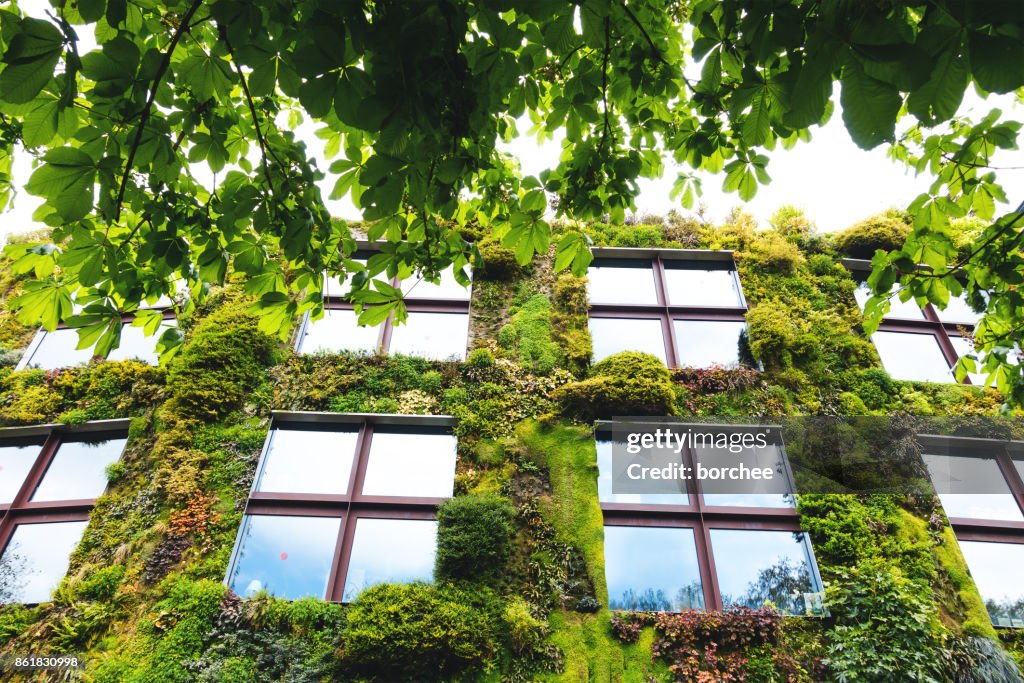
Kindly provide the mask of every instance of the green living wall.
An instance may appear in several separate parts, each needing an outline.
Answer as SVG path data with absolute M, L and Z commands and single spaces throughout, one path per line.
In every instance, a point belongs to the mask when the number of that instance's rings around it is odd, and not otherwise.
M 591 368 L 585 280 L 553 272 L 551 253 L 522 269 L 509 251 L 484 238 L 474 277 L 469 355 L 464 363 L 402 357 L 334 355 L 300 356 L 261 333 L 240 285 L 230 282 L 179 322 L 186 335 L 183 351 L 164 368 L 133 362 L 102 362 L 60 371 L 11 369 L 32 335 L 0 307 L 0 423 L 4 426 L 132 417 L 129 445 L 96 506 L 66 578 L 47 605 L 0 607 L 0 654 L 84 653 L 88 665 L 80 680 L 111 682 L 407 680 L 563 681 L 1015 681 L 1024 650 L 1020 636 L 995 633 L 936 498 L 886 495 L 809 495 L 799 498 L 800 525 L 810 534 L 827 592 L 828 618 L 781 617 L 771 609 L 672 614 L 609 612 L 604 576 L 603 528 L 597 493 L 593 420 L 624 414 L 697 416 L 862 415 L 991 415 L 1002 402 L 997 392 L 977 387 L 894 381 L 883 371 L 861 328 L 853 281 L 839 259 L 899 240 L 907 227 L 898 214 L 882 215 L 835 236 L 819 235 L 799 212 L 785 210 L 764 230 L 737 211 L 722 225 L 674 215 L 588 228 L 598 245 L 733 249 L 748 304 L 749 346 L 761 369 L 668 370 L 650 356 L 623 353 Z M 237 598 L 222 582 L 273 409 L 453 415 L 459 440 L 455 498 L 441 506 L 435 583 L 374 586 L 347 607 L 314 599 Z M 0 268 L 0 298 L 16 295 L 23 279 Z M 46 680 L 46 675 L 24 673 L 22 680 Z

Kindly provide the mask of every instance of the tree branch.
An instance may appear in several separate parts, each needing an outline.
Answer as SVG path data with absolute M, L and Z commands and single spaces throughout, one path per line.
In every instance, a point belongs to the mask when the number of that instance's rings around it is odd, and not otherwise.
M 649 33 L 625 2 L 623 0 L 620 5 L 632 22 L 636 25 L 655 54 L 659 61 L 668 66 L 672 66 L 662 55 L 659 49 L 655 44 Z
M 189 28 L 190 21 L 202 3 L 202 0 L 193 0 L 192 4 L 177 26 L 154 77 L 146 103 L 143 108 L 134 139 L 130 148 L 115 204 L 115 210 L 114 221 L 119 220 L 127 184 L 133 165 L 135 156 L 140 145 L 145 128 L 152 111 L 157 91 L 169 66 L 172 55 L 180 39 Z
M 273 185 L 267 159 L 268 153 L 272 155 L 261 129 L 258 114 L 244 74 L 241 70 L 241 66 L 236 59 L 233 48 L 228 37 L 227 32 L 222 25 L 218 24 L 218 30 L 221 38 L 224 42 L 230 56 L 232 63 L 239 78 L 240 84 L 246 99 L 252 119 L 261 153 L 262 168 L 268 187 L 268 192 L 273 192 Z
M 1024 170 L 1024 166 L 994 166 L 975 162 L 963 161 L 956 159 L 954 155 L 948 153 L 944 153 L 940 155 L 942 159 L 948 162 L 954 163 L 959 166 L 964 166 L 970 168 L 979 168 L 993 170 Z

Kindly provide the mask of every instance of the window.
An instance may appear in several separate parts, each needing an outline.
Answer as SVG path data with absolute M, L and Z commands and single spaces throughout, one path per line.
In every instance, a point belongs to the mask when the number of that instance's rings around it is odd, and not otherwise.
M 40 329 L 19 362 L 17 369 L 38 368 L 52 370 L 88 363 L 94 355 L 93 347 L 78 349 L 79 339 L 78 328 L 59 327 L 52 332 Z M 130 325 L 130 316 L 125 319 L 118 348 L 112 350 L 106 360 L 116 361 L 136 359 L 156 366 L 160 359 L 155 347 L 161 334 L 167 329 L 176 327 L 176 320 L 165 313 L 165 320 L 154 335 L 146 335 L 143 328 Z
M 808 537 L 799 527 L 789 470 L 781 444 L 771 443 L 765 448 L 752 448 L 730 456 L 736 464 L 741 461 L 752 467 L 773 467 L 782 475 L 771 481 L 763 480 L 748 493 L 715 492 L 712 482 L 680 481 L 679 492 L 632 494 L 612 493 L 613 467 L 628 468 L 630 462 L 642 462 L 651 457 L 642 450 L 630 460 L 612 458 L 614 444 L 608 423 L 598 428 L 598 492 L 605 523 L 605 561 L 610 609 L 677 611 L 688 609 L 721 609 L 733 606 L 761 607 L 769 600 L 782 612 L 800 614 L 817 609 L 821 585 Z M 710 467 L 723 465 L 716 451 L 686 447 L 680 452 L 680 463 L 691 468 L 698 462 Z
M 384 581 L 432 580 L 437 530 L 434 512 L 438 504 L 453 494 L 457 439 L 450 433 L 451 419 L 443 416 L 391 416 L 314 413 L 275 413 L 225 581 L 238 594 L 248 598 L 261 591 L 289 599 L 311 596 L 338 601 L 353 601 L 363 589 Z
M 432 283 L 420 278 L 404 281 L 392 280 L 390 284 L 403 290 L 409 314 L 405 323 L 394 327 L 391 316 L 382 325 L 359 327 L 352 305 L 348 300 L 349 280 L 342 281 L 336 277 L 328 277 L 325 287 L 325 310 L 323 319 L 313 320 L 306 316 L 298 332 L 297 351 L 303 354 L 349 352 L 371 354 L 378 351 L 419 356 L 440 360 L 464 358 L 468 339 L 470 289 L 462 286 L 455 280 L 453 268 L 441 273 L 440 283 Z M 365 258 L 356 260 L 365 263 Z
M 973 348 L 962 332 L 972 330 L 981 315 L 973 311 L 963 297 L 951 297 L 946 309 L 940 310 L 928 303 L 923 309 L 912 299 L 904 302 L 896 295 L 899 286 L 894 286 L 890 300 L 890 309 L 872 338 L 884 368 L 894 379 L 946 383 L 955 382 L 954 366 L 960 357 L 973 352 Z M 870 264 L 864 261 L 846 260 L 846 264 L 853 269 L 860 282 L 854 293 L 856 301 L 862 310 L 870 296 L 865 270 L 870 268 Z M 965 381 L 974 384 L 985 384 L 984 374 L 971 373 Z
M 1006 442 L 997 440 L 931 436 L 920 436 L 924 460 L 974 580 L 995 626 L 1024 628 L 1024 585 L 1020 580 L 1020 567 L 1024 565 L 1024 442 Z
M 745 351 L 745 304 L 730 252 L 684 250 L 596 249 L 594 262 L 588 270 L 588 294 L 590 302 L 589 328 L 592 339 L 594 363 L 621 351 L 641 351 L 654 355 L 671 367 L 707 367 L 713 365 L 735 366 L 748 356 Z
M 120 458 L 126 443 L 127 420 L 111 420 L 84 424 L 74 428 L 52 427 L 25 427 L 0 429 L 0 602 L 38 603 L 47 601 L 67 571 L 71 554 L 79 542 L 88 522 L 89 511 L 107 486 L 106 468 Z

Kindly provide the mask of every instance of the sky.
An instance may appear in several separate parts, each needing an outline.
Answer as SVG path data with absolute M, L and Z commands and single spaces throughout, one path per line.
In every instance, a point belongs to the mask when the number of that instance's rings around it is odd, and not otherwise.
M 887 159 L 884 145 L 868 152 L 858 148 L 849 137 L 842 122 L 838 85 L 834 94 L 835 112 L 826 127 L 812 129 L 812 140 L 791 150 L 777 149 L 769 154 L 771 160 L 767 170 L 773 182 L 759 188 L 756 198 L 744 204 L 736 194 L 721 191 L 724 175 L 701 174 L 704 195 L 698 200 L 705 205 L 709 219 L 722 220 L 733 207 L 741 206 L 764 227 L 778 207 L 792 205 L 802 209 L 822 232 L 842 229 L 864 218 L 891 207 L 903 208 L 930 185 L 928 175 L 916 177 L 901 165 Z M 524 174 L 535 174 L 556 164 L 561 150 L 561 138 L 539 144 L 525 133 L 529 126 L 524 116 L 519 125 L 521 135 L 506 148 L 518 157 Z M 638 213 L 664 214 L 674 208 L 686 214 L 684 207 L 668 198 L 678 170 L 669 159 L 662 179 L 640 179 L 641 192 L 636 201 Z M 0 237 L 44 227 L 33 223 L 31 215 L 42 201 L 20 190 L 8 212 L 0 214 Z M 1012 206 L 1024 201 L 1024 152 L 1017 150 L 996 155 L 993 165 L 1021 167 L 998 172 Z M 996 106 L 1018 119 L 1024 117 L 1024 107 L 1017 106 L 1012 96 L 991 96 L 985 101 L 969 88 L 960 113 L 972 112 L 977 119 Z M 329 164 L 323 157 L 323 142 L 314 136 L 317 126 L 307 121 L 296 132 L 318 159 L 318 166 L 325 170 Z M 16 157 L 13 173 L 16 186 L 25 184 L 32 172 L 32 159 L 23 152 Z M 359 212 L 348 199 L 326 202 L 333 215 L 348 219 L 359 219 Z M 20 6 L 32 16 L 41 16 L 47 5 L 44 0 L 23 1 Z M 87 31 L 80 31 L 82 53 L 92 48 Z M 326 201 L 335 180 L 329 177 L 320 184 Z M 198 178 L 209 177 L 208 171 L 192 166 Z M 699 64 L 691 68 L 699 77 Z M 997 207 L 997 211 L 1012 208 L 1005 205 Z

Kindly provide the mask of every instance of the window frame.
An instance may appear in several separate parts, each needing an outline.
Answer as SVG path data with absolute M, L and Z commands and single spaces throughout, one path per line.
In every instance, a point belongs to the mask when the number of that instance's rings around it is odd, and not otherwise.
M 52 332 L 40 327 L 29 344 L 24 350 L 20 359 L 15 367 L 15 371 L 31 369 L 30 362 L 42 345 L 47 336 L 61 330 L 74 329 L 80 329 L 70 327 L 62 321 Z M 159 310 L 164 321 L 178 319 L 174 307 L 160 308 L 151 308 L 142 306 L 137 310 Z M 136 317 L 134 312 L 121 314 L 122 327 L 129 326 Z M 62 365 L 56 370 L 62 370 L 76 365 Z M 159 338 L 159 334 L 153 335 L 154 345 Z M 94 353 L 86 362 L 90 362 L 97 357 Z
M 974 457 L 994 458 L 1015 502 L 1024 517 L 1024 478 L 1013 462 L 1024 462 L 1024 441 L 1011 441 L 1007 440 L 925 434 L 917 436 L 920 447 L 936 446 L 943 450 L 938 454 L 969 458 Z M 957 542 L 1001 543 L 1024 546 L 1024 520 L 991 519 L 976 517 L 947 517 Z M 998 625 L 993 620 L 992 627 L 999 629 L 1022 629 L 1017 626 Z
M 812 579 L 820 591 L 823 585 L 810 539 L 801 527 L 797 507 L 719 506 L 707 504 L 699 481 L 695 477 L 685 481 L 689 504 L 623 503 L 610 503 L 599 500 L 604 526 L 687 528 L 693 530 L 696 546 L 697 560 L 704 596 L 705 611 L 724 611 L 710 531 L 717 529 L 795 532 L 804 533 Z M 772 427 L 773 444 L 779 446 L 785 475 L 795 496 L 795 481 L 782 439 L 780 427 Z M 595 441 L 611 440 L 613 422 L 598 421 L 595 428 Z M 696 462 L 694 449 L 688 443 L 680 452 L 683 465 L 693 468 Z M 706 425 L 680 423 L 672 425 L 681 427 Z M 730 425 L 716 425 L 716 429 L 727 429 Z M 731 425 L 737 428 L 749 428 L 751 425 Z
M 599 267 L 601 261 L 627 261 L 648 262 L 654 278 L 657 302 L 652 304 L 615 304 L 590 302 L 588 293 L 588 318 L 625 319 L 648 319 L 660 321 L 667 368 L 680 368 L 674 320 L 682 320 L 740 322 L 746 324 L 747 305 L 732 250 L 665 249 L 602 247 L 593 249 L 594 258 L 589 267 Z M 739 296 L 739 304 L 735 306 L 702 306 L 671 304 L 668 292 L 668 283 L 665 275 L 666 262 L 696 263 L 705 262 L 727 267 L 721 269 L 730 273 Z
M 955 375 L 955 367 L 960 357 L 951 341 L 952 337 L 963 337 L 961 330 L 973 330 L 976 324 L 945 322 L 941 320 L 935 307 L 929 302 L 922 307 L 923 319 L 895 318 L 883 317 L 877 331 L 882 332 L 911 333 L 934 336 L 950 371 L 949 383 L 974 384 L 967 375 L 962 382 L 957 382 Z M 853 276 L 859 286 L 871 271 L 871 261 L 847 258 L 842 260 L 843 264 Z M 883 368 L 891 375 L 890 371 L 883 364 Z M 922 380 L 897 380 L 901 381 L 924 381 Z
M 73 426 L 52 423 L 22 427 L 0 428 L 0 443 L 15 441 L 40 444 L 40 450 L 12 501 L 8 503 L 0 503 L 0 556 L 5 553 L 17 527 L 23 524 L 52 523 L 89 521 L 91 512 L 98 498 L 70 499 L 31 502 L 31 498 L 42 481 L 63 443 L 80 440 L 79 437 L 86 436 L 99 440 L 105 438 L 127 438 L 131 419 L 112 419 L 88 422 Z M 123 456 L 123 451 L 118 457 L 118 462 Z
M 460 360 L 464 360 L 470 343 L 469 322 L 473 289 L 471 284 L 464 299 L 420 297 L 416 295 L 414 287 L 404 299 L 406 310 L 410 313 L 460 313 L 467 315 L 467 326 L 466 343 Z M 385 321 L 378 326 L 377 339 L 374 350 L 377 354 L 390 353 L 394 327 L 394 313 L 389 313 Z M 326 294 L 324 298 L 324 311 L 354 311 L 354 305 L 345 294 Z M 296 332 L 293 347 L 297 353 L 302 354 L 301 345 L 309 327 L 318 321 L 311 320 L 311 315 L 307 312 L 303 316 Z M 360 240 L 356 252 L 349 258 L 357 260 L 368 258 L 377 252 L 372 243 Z M 402 281 L 397 276 L 387 280 L 392 287 L 400 289 Z M 343 349 L 334 353 L 347 351 Z
M 451 416 L 287 411 L 271 411 L 272 418 L 233 547 L 224 582 L 229 587 L 239 559 L 240 545 L 247 515 L 327 517 L 340 518 L 339 534 L 334 547 L 324 600 L 342 604 L 358 519 L 363 518 L 425 520 L 435 520 L 437 507 L 449 498 L 437 497 L 363 495 L 361 491 L 363 485 L 375 428 L 425 428 L 432 432 L 451 434 L 455 423 Z M 343 494 L 264 492 L 256 490 L 273 441 L 274 430 L 290 426 L 318 427 L 324 431 L 341 430 L 356 426 L 358 431 L 347 491 Z

